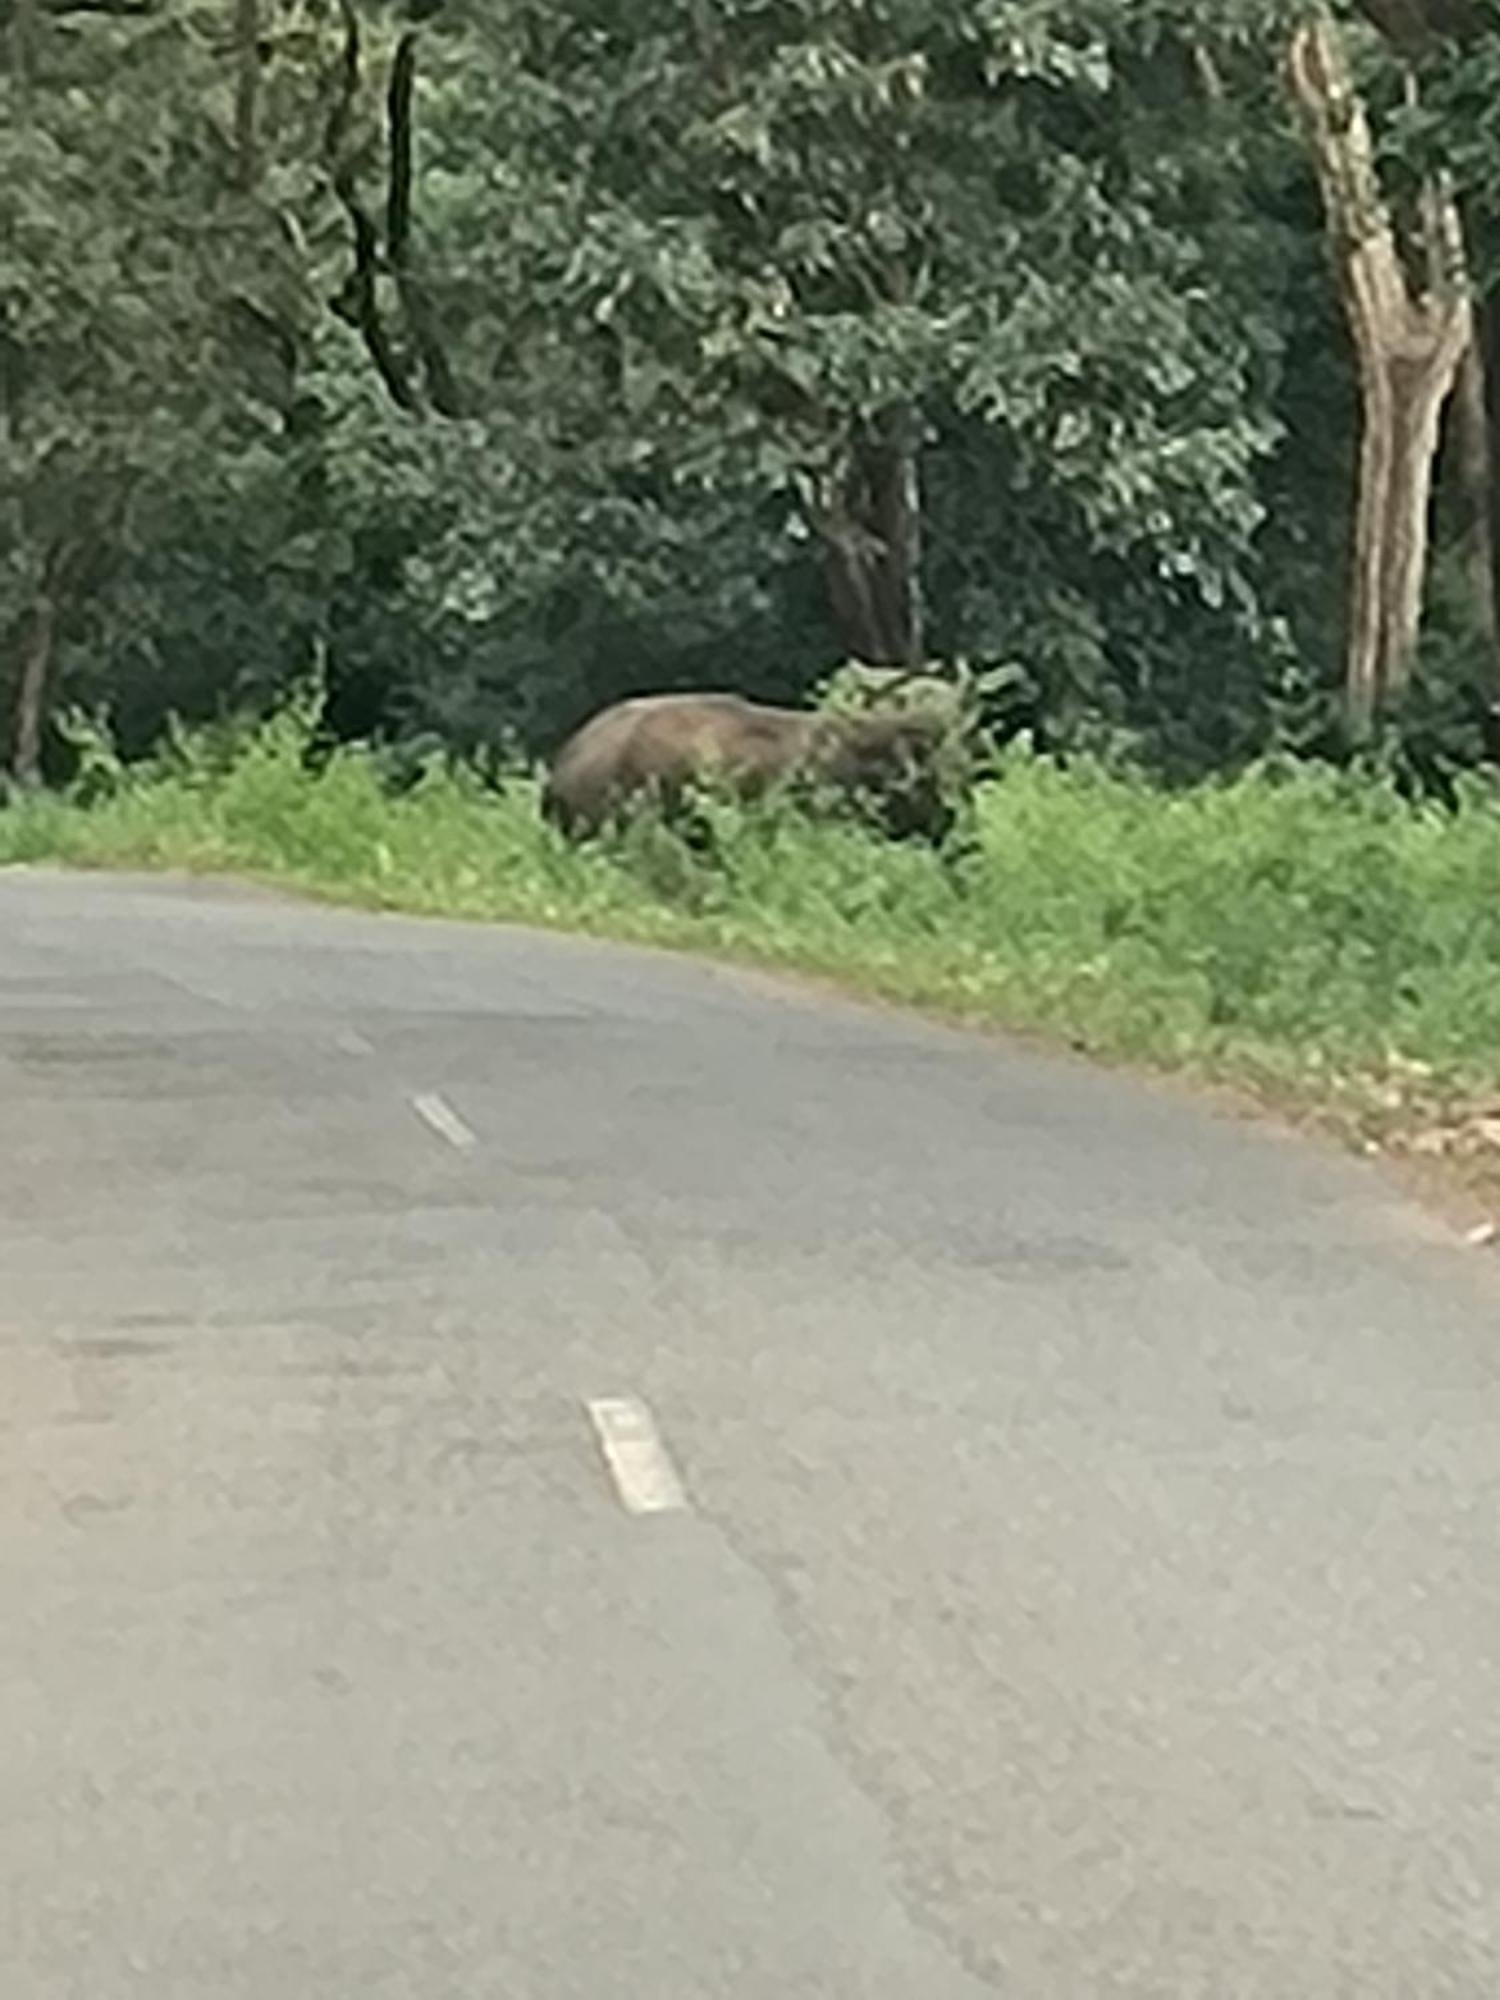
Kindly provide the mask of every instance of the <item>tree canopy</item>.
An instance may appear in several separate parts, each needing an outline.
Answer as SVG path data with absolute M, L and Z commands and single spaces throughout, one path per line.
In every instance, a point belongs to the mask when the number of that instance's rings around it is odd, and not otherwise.
M 1274 746 L 1329 750 L 1341 741 L 1371 377 L 1343 305 L 1336 219 L 1286 69 L 1295 32 L 1316 19 L 1348 58 L 1398 256 L 1409 260 L 1434 189 L 1457 205 L 1476 319 L 1500 280 L 1500 150 L 1492 110 L 1500 40 L 1461 0 L 1400 0 L 1331 9 L 1247 0 L 561 0 L 5 0 L 0 134 L 0 670 L 9 765 L 23 778 L 67 758 L 54 719 L 72 702 L 107 710 L 127 752 L 148 746 L 168 719 L 260 705 L 322 660 L 334 734 L 543 749 L 590 706 L 630 689 L 714 684 L 798 699 L 842 659 L 988 668 L 999 720 L 1057 743 L 1112 745 L 1174 775 L 1232 765 Z M 1448 411 L 1417 611 L 1386 705 L 1419 759 L 1473 759 L 1496 681 L 1493 627 L 1472 555 L 1477 507 L 1489 519 L 1484 386 Z

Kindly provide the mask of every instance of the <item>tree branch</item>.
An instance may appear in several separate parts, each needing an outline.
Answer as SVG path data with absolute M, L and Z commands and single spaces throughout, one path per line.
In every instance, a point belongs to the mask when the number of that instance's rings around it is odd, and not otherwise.
M 402 409 L 414 413 L 421 405 L 380 312 L 378 292 L 379 234 L 359 195 L 355 173 L 344 148 L 361 80 L 361 39 L 353 0 L 340 0 L 345 32 L 337 92 L 325 128 L 324 149 L 334 190 L 351 224 L 354 265 L 332 304 L 336 312 L 359 331 L 374 366 L 392 400 Z
M 85 16 L 126 19 L 157 17 L 167 12 L 166 0 L 34 0 L 35 10 L 55 19 Z M 14 0 L 13 9 L 5 10 L 19 12 L 26 0 Z
M 396 48 L 387 95 L 387 117 L 390 154 L 386 229 L 388 250 L 393 266 L 399 266 L 406 256 L 411 231 L 413 160 L 412 106 L 415 81 L 416 34 L 409 30 L 401 36 Z
M 395 54 L 387 97 L 390 160 L 387 211 L 387 254 L 403 310 L 423 371 L 433 406 L 442 416 L 457 417 L 464 413 L 464 399 L 442 343 L 428 296 L 412 256 L 412 186 L 414 166 L 413 106 L 416 74 L 417 31 L 409 30 L 401 36 Z

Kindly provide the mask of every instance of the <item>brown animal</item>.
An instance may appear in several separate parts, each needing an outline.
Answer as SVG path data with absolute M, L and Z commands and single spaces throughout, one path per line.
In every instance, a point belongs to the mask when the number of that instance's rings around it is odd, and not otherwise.
M 612 704 L 585 721 L 556 754 L 543 792 L 542 812 L 564 832 L 576 837 L 598 833 L 638 799 L 651 798 L 667 810 L 678 804 L 691 782 L 717 779 L 744 800 L 755 798 L 780 782 L 823 784 L 864 804 L 893 835 L 920 833 L 934 838 L 946 831 L 948 820 L 935 770 L 935 756 L 945 731 L 937 716 L 909 711 L 868 714 L 815 713 L 757 704 L 733 693 L 685 693 L 637 697 Z

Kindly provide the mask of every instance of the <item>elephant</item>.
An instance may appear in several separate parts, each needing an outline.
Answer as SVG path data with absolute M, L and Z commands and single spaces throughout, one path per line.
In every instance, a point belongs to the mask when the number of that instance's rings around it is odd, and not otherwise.
M 650 694 L 621 700 L 593 714 L 564 742 L 551 762 L 542 797 L 543 814 L 560 830 L 574 839 L 597 834 L 643 797 L 671 809 L 692 782 L 718 779 L 740 799 L 755 799 L 780 783 L 820 786 L 861 806 L 891 836 L 941 839 L 952 820 L 936 765 L 949 726 L 937 715 L 909 709 L 867 713 L 812 712 L 760 704 L 732 692 Z

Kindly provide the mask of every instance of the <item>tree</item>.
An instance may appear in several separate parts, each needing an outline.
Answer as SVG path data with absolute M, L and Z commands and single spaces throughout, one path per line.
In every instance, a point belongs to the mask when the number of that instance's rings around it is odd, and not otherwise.
M 1307 153 L 1286 121 L 1281 0 L 749 0 L 620 10 L 615 0 L 498 0 L 483 9 L 362 0 L 9 0 L 0 191 L 0 390 L 9 449 L 0 467 L 0 668 L 15 758 L 34 773 L 48 696 L 106 702 L 139 748 L 168 711 L 263 701 L 317 649 L 328 665 L 330 727 L 359 734 L 436 731 L 454 745 L 556 739 L 585 708 L 629 690 L 719 682 L 796 700 L 839 659 L 960 658 L 1009 670 L 1006 716 L 1072 739 L 1130 741 L 1182 774 L 1251 755 L 1333 676 L 1325 576 L 1343 521 L 1354 376 L 1320 269 L 1324 229 Z M 1478 249 L 1478 155 L 1460 190 Z M 1443 101 L 1425 42 L 1420 110 Z M 1403 237 L 1395 171 L 1376 194 Z M 1367 96 L 1381 140 L 1397 129 Z
M 818 560 L 837 650 L 898 662 L 935 647 L 1010 648 L 1039 617 L 1081 631 L 1077 591 L 1124 635 L 1123 605 L 1152 590 L 1222 621 L 1253 620 L 1257 469 L 1276 438 L 1268 403 L 1274 337 L 1248 272 L 1226 283 L 1209 247 L 1208 220 L 1238 246 L 1244 233 L 1216 191 L 1236 169 L 1219 119 L 1211 141 L 1181 123 L 1182 90 L 1201 92 L 1192 46 L 1147 9 L 1124 31 L 1117 8 L 902 4 L 713 5 L 624 19 L 604 0 L 511 0 L 477 18 L 430 26 L 417 105 L 422 157 L 415 199 L 436 315 L 469 416 L 546 475 L 556 515 L 629 514 L 637 549 L 697 551 L 706 575 L 735 567 L 706 552 L 707 523 L 740 523 L 739 569 L 753 578 Z M 929 574 L 954 572 L 953 534 L 966 546 L 960 617 L 923 588 Z M 397 153 L 365 159 L 357 198 L 372 213 Z M 410 406 L 410 377 L 376 360 L 394 401 Z M 986 511 L 948 497 L 971 467 Z M 1048 523 L 1055 576 L 1029 551 Z M 932 493 L 940 491 L 943 546 L 932 535 Z
M 1459 217 L 1451 196 L 1431 182 L 1421 192 L 1417 228 L 1419 269 L 1413 274 L 1399 244 L 1395 223 L 1380 188 L 1368 115 L 1355 90 L 1337 26 L 1321 11 L 1294 31 L 1287 68 L 1303 113 L 1323 196 L 1360 377 L 1362 430 L 1354 527 L 1345 680 L 1351 718 L 1362 727 L 1407 683 L 1415 655 L 1426 579 L 1432 480 L 1442 414 L 1471 337 L 1472 318 Z
M 1367 0 L 1361 11 L 1379 28 L 1419 87 L 1409 90 L 1386 143 L 1397 166 L 1427 180 L 1442 176 L 1451 187 L 1462 217 L 1476 300 L 1474 341 L 1467 356 L 1454 433 L 1466 498 L 1465 514 L 1475 592 L 1489 639 L 1496 696 L 1500 698 L 1500 635 L 1493 607 L 1500 604 L 1500 159 L 1493 140 L 1493 108 L 1500 83 L 1500 26 L 1491 12 L 1470 0 Z
M 37 783 L 59 655 L 95 593 L 134 546 L 158 533 L 175 497 L 209 466 L 261 450 L 280 429 L 296 364 L 285 322 L 302 281 L 297 258 L 274 212 L 255 198 L 255 102 L 243 40 L 225 70 L 223 12 L 175 5 L 107 10 L 64 23 L 70 8 L 25 2 L 12 13 L 7 65 L 0 83 L 0 343 L 0 629 L 11 636 L 10 770 L 22 786 Z M 229 25 L 249 35 L 254 11 L 238 0 Z

